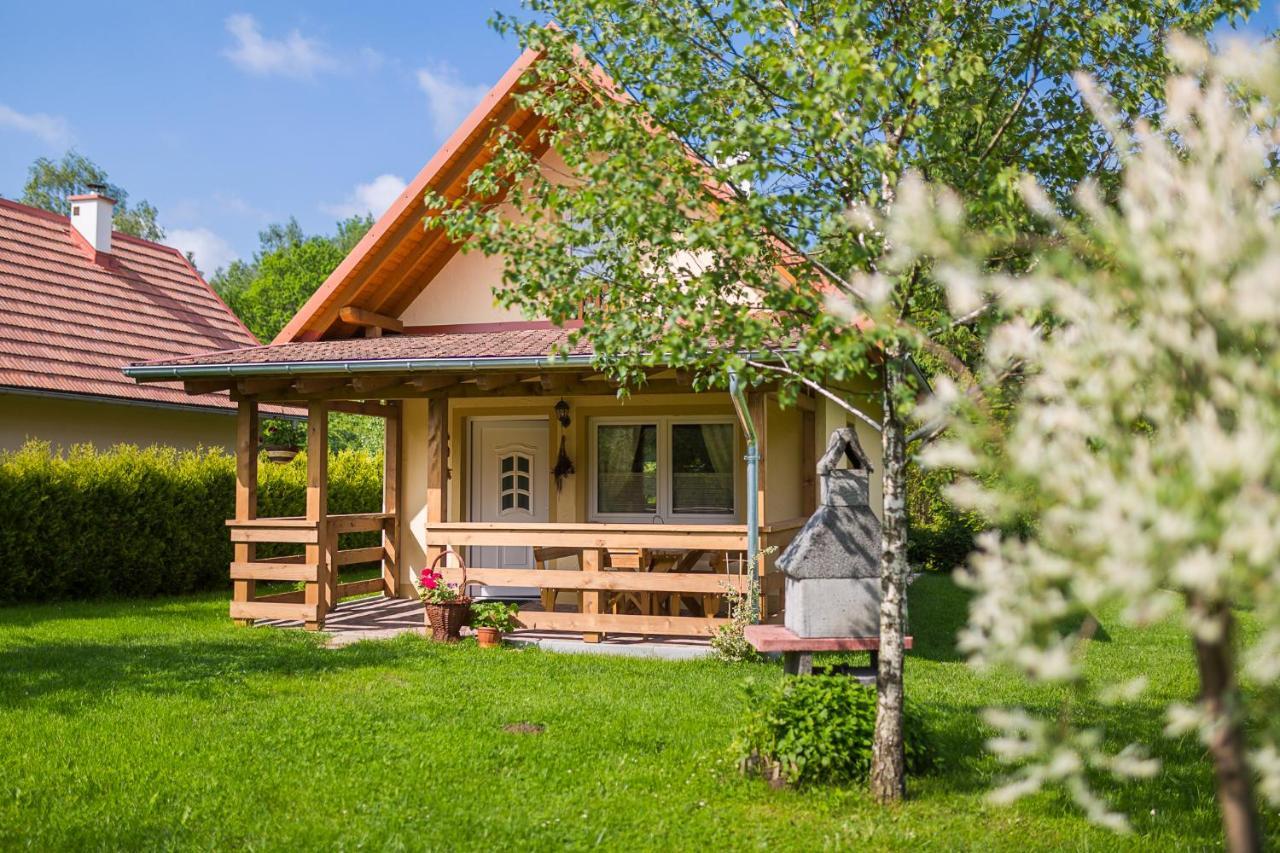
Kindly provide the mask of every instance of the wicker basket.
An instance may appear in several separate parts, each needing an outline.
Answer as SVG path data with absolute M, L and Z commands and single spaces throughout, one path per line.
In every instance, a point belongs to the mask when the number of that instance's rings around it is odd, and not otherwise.
M 460 628 L 470 622 L 471 597 L 466 596 L 467 583 L 465 562 L 454 551 L 446 550 L 439 555 L 431 565 L 431 570 L 436 570 L 450 552 L 457 556 L 464 575 L 458 589 L 463 594 L 459 599 L 445 603 L 424 603 L 426 624 L 430 629 L 433 640 L 440 642 L 457 642 L 460 638 Z

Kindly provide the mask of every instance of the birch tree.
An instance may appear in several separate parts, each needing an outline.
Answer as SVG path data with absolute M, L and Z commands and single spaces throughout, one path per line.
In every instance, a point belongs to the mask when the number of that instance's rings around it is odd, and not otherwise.
M 986 261 L 1003 241 L 967 233 L 954 196 L 912 185 L 890 231 L 911 235 L 898 264 L 929 254 L 958 309 L 985 299 L 996 299 L 1004 316 L 987 341 L 978 382 L 991 388 L 1017 373 L 1022 389 L 1012 416 L 1004 424 L 986 416 L 950 383 L 941 382 L 932 405 L 953 415 L 951 438 L 930 450 L 932 461 L 969 472 L 954 488 L 953 499 L 990 517 L 1000 529 L 984 536 L 967 579 L 977 593 L 961 643 L 978 664 L 1012 666 L 1035 680 L 1069 686 L 1077 702 L 1126 703 L 1143 695 L 1147 679 L 1107 684 L 1081 667 L 1102 607 L 1115 606 L 1123 623 L 1141 628 L 1180 618 L 1199 677 L 1199 697 L 1168 709 L 1168 735 L 1198 734 L 1212 762 L 1227 847 L 1238 852 L 1262 848 L 1256 791 L 1280 806 L 1277 699 L 1280 695 L 1280 251 L 1277 108 L 1280 98 L 1280 55 L 1275 46 L 1232 47 L 1216 58 L 1198 41 L 1174 42 L 1183 73 L 1169 78 L 1163 127 L 1121 121 L 1115 104 L 1097 94 L 1093 105 L 1124 173 L 1116 205 L 1107 204 L 1089 183 L 1076 192 L 1077 219 L 1061 218 L 1040 187 L 1028 184 L 1027 199 L 1047 218 L 1054 247 L 1040 250 L 1029 275 L 991 275 Z M 1050 721 L 1006 707 L 991 712 L 995 752 L 1017 769 L 998 796 L 1009 800 L 1049 784 L 1062 784 L 1094 819 L 1122 830 L 1126 825 L 1090 784 L 1099 775 L 1146 776 L 1158 769 L 1140 743 L 1108 750 L 1104 730 L 1075 727 L 1067 713 Z M 1252 609 L 1259 630 L 1243 636 L 1237 619 L 1241 608 Z M 1083 91 L 1100 91 L 1095 81 L 1081 78 Z
M 966 356 L 978 351 L 985 311 L 952 319 L 935 280 L 922 268 L 883 271 L 886 237 L 875 225 L 893 204 L 901 176 L 912 168 L 962 189 L 971 215 L 985 226 L 1015 232 L 1029 224 L 1016 188 L 1019 173 L 1032 172 L 1063 202 L 1083 175 L 1098 174 L 1107 186 L 1111 160 L 1069 74 L 1087 66 L 1135 113 L 1152 110 L 1166 65 L 1159 35 L 1173 26 L 1202 31 L 1248 4 L 1202 0 L 1177 4 L 1130 2 L 946 3 L 763 0 L 634 2 L 630 0 L 528 0 L 530 11 L 558 26 L 500 18 L 498 25 L 544 55 L 527 75 L 519 103 L 548 121 L 528 139 L 513 128 L 494 129 L 493 159 L 471 177 L 461 200 L 427 195 L 428 227 L 441 227 L 467 247 L 505 258 L 501 303 L 559 323 L 580 320 L 601 368 L 634 387 L 656 363 L 692 371 L 698 386 L 724 385 L 730 372 L 753 381 L 780 381 L 784 400 L 804 387 L 865 418 L 835 387 L 869 376 L 882 388 L 885 499 L 878 716 L 872 788 L 879 800 L 896 800 L 905 793 L 901 732 L 906 547 L 905 476 L 910 443 L 935 434 L 913 423 L 914 400 L 926 391 L 925 374 L 967 373 Z M 825 309 L 833 290 L 861 308 L 876 302 L 875 325 Z M 884 299 L 853 282 L 868 273 Z M 559 157 L 551 168 L 539 161 L 546 149 Z

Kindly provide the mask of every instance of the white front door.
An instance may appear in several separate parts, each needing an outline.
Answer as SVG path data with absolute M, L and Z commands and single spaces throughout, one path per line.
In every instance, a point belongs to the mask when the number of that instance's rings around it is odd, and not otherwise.
M 472 521 L 506 523 L 548 522 L 549 422 L 545 419 L 513 420 L 472 420 L 470 473 L 471 515 Z M 527 546 L 473 546 L 468 565 L 480 568 L 528 569 L 533 567 L 532 548 Z M 537 597 L 538 589 L 534 587 L 490 587 L 473 587 L 483 597 Z

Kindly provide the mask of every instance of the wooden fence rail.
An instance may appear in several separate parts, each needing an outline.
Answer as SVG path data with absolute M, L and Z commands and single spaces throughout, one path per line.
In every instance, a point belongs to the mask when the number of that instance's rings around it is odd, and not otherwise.
M 394 560 L 393 535 L 395 517 L 393 513 L 329 515 L 323 522 L 298 518 L 265 518 L 227 521 L 231 542 L 239 544 L 264 544 L 319 545 L 323 526 L 325 541 L 319 550 L 319 561 L 308 562 L 305 554 L 235 561 L 229 566 L 232 581 L 302 582 L 304 589 L 261 596 L 254 595 L 256 584 L 235 583 L 230 617 L 241 620 L 296 620 L 313 629 L 322 627 L 325 615 L 344 597 L 377 592 L 395 593 L 387 588 L 387 578 L 394 576 L 384 571 L 381 577 L 345 583 L 339 582 L 340 567 Z M 339 537 L 343 534 L 384 531 L 383 545 L 344 549 L 339 548 Z
M 542 590 L 575 591 L 581 593 L 581 612 L 574 613 L 522 607 L 518 619 L 524 628 L 582 632 L 586 641 L 597 641 L 604 632 L 665 636 L 709 636 L 729 621 L 714 614 L 723 595 L 748 591 L 746 575 L 682 571 L 645 571 L 608 569 L 606 565 L 638 567 L 637 553 L 740 554 L 746 550 L 746 529 L 741 525 L 596 524 L 590 523 L 519 524 L 443 522 L 429 525 L 426 540 L 431 561 L 446 548 L 456 551 L 471 546 L 517 546 L 553 549 L 580 554 L 580 570 L 468 568 L 465 574 L 468 582 L 493 587 L 530 587 Z M 627 593 L 636 594 L 643 603 L 664 597 L 673 603 L 669 614 L 609 612 L 609 602 Z M 677 613 L 681 596 L 690 596 L 702 603 L 703 615 L 686 617 Z M 461 583 L 464 571 L 455 565 L 443 570 L 447 582 Z

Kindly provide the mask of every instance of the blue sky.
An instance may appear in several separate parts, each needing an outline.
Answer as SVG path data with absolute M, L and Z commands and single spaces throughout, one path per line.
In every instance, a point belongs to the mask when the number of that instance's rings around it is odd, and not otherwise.
M 251 257 L 263 225 L 295 216 L 307 232 L 328 232 L 339 217 L 364 210 L 381 211 L 517 56 L 519 46 L 496 35 L 486 23 L 494 9 L 518 12 L 518 0 L 437 0 L 276 4 L 164 2 L 64 3 L 0 3 L 0 196 L 19 197 L 29 163 L 39 156 L 59 157 L 71 145 L 97 163 L 136 200 L 145 199 L 157 206 L 171 243 L 193 251 L 206 274 L 236 257 Z M 1275 5 L 1266 2 L 1250 29 L 1275 27 Z
M 59 157 L 70 145 L 98 163 L 134 200 L 145 199 L 156 205 L 170 242 L 193 251 L 206 274 L 235 257 L 250 257 L 262 226 L 295 215 L 307 232 L 331 231 L 337 218 L 372 207 L 377 215 L 520 53 L 513 40 L 500 38 L 486 23 L 495 8 L 519 12 L 518 3 L 504 0 L 278 4 L 162 3 L 99 3 L 0 3 L 0 33 L 6 34 L 0 57 L 0 196 L 20 197 L 28 165 L 39 156 Z

